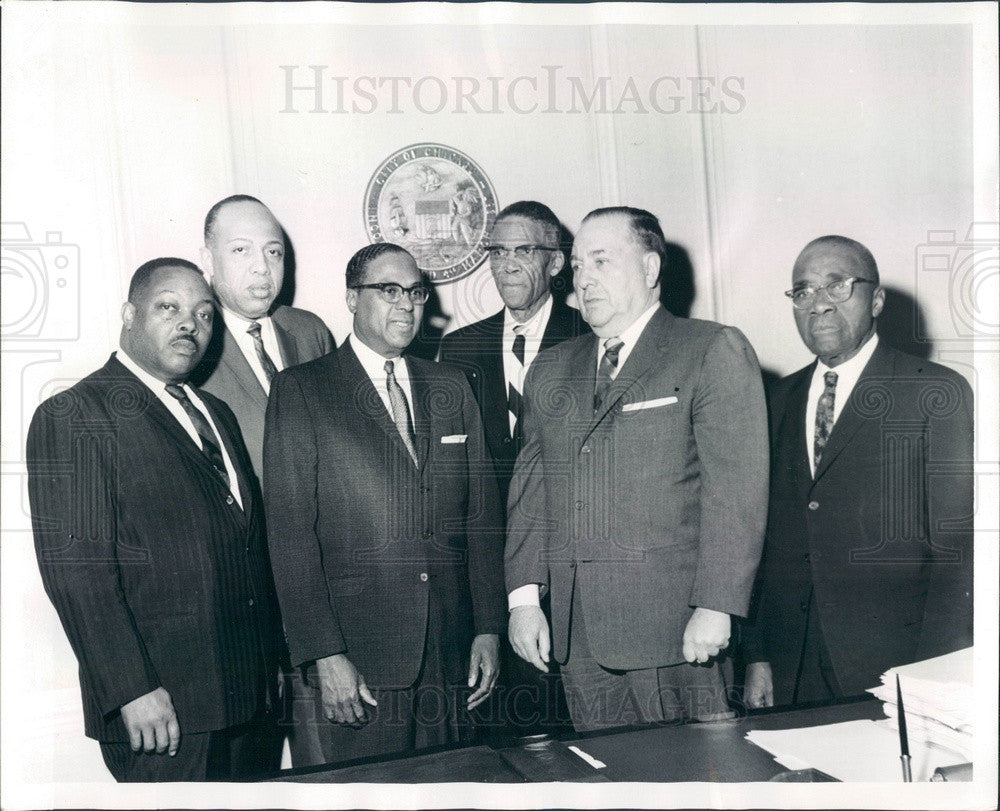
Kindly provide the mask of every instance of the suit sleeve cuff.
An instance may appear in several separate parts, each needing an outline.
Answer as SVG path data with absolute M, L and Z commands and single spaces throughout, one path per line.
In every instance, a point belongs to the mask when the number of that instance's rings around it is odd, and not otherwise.
M 512 610 L 517 607 L 530 606 L 540 607 L 540 585 L 532 583 L 514 589 L 508 595 L 508 609 Z

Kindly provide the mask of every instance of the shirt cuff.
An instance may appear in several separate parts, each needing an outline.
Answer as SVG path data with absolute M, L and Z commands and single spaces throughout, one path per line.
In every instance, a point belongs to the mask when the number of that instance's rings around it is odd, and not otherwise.
M 512 610 L 517 607 L 530 606 L 540 607 L 539 584 L 531 583 L 526 585 L 519 587 L 510 592 L 508 596 L 508 609 Z

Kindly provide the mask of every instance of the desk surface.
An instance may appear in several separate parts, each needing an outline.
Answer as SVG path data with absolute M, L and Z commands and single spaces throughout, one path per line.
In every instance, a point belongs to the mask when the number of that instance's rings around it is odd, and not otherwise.
M 374 783 L 474 782 L 513 783 L 563 781 L 586 782 L 743 782 L 766 781 L 784 770 L 768 753 L 745 739 L 746 732 L 756 729 L 786 729 L 884 717 L 880 701 L 859 700 L 816 707 L 784 711 L 769 711 L 727 721 L 635 729 L 556 739 L 530 740 L 511 747 L 494 749 L 484 746 L 436 749 L 404 756 L 284 772 L 270 778 L 277 781 L 333 783 L 365 782 Z M 596 770 L 568 748 L 572 744 L 607 766 Z

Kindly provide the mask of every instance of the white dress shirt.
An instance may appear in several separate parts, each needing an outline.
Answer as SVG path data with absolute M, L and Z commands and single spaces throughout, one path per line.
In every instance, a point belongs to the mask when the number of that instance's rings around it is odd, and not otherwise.
M 816 412 L 819 400 L 825 388 L 824 376 L 826 372 L 832 371 L 838 374 L 834 399 L 834 426 L 865 367 L 871 358 L 878 344 L 878 336 L 873 334 L 854 357 L 832 368 L 826 365 L 818 358 L 809 389 L 805 417 L 807 451 L 811 470 L 814 477 L 816 472 L 814 446 Z
M 502 342 L 502 356 L 505 381 L 504 392 L 508 391 L 511 384 L 523 395 L 523 383 L 528 369 L 540 350 L 542 339 L 552 311 L 552 298 L 550 294 L 541 308 L 525 322 L 519 322 L 514 319 L 509 309 L 505 308 Z M 516 335 L 515 326 L 520 327 L 520 332 L 525 338 L 524 364 L 522 365 L 513 357 L 513 346 Z M 510 430 L 513 435 L 517 417 L 508 412 Z
M 387 385 L 387 377 L 384 366 L 387 360 L 392 360 L 394 365 L 394 376 L 405 394 L 410 415 L 411 423 L 415 428 L 415 419 L 413 407 L 413 400 L 407 366 L 405 359 L 401 356 L 394 358 L 386 358 L 373 350 L 351 333 L 347 339 L 381 399 L 390 417 L 394 418 Z
M 646 310 L 628 327 L 617 337 L 623 344 L 618 354 L 618 363 L 612 374 L 612 380 L 616 377 L 634 348 L 641 334 L 661 304 L 657 301 Z M 511 591 L 508 595 L 508 606 L 509 610 L 522 606 L 540 606 L 540 584 L 526 584 Z M 595 375 L 605 352 L 605 343 L 608 339 L 599 338 L 595 371 Z
M 247 331 L 253 322 L 221 306 L 220 311 L 226 327 L 235 339 L 237 344 L 266 393 L 269 393 L 269 383 L 257 353 L 254 339 Z M 261 325 L 261 336 L 264 347 L 278 372 L 285 369 L 273 321 L 269 315 L 255 320 Z
M 192 421 L 179 401 L 166 391 L 166 383 L 157 379 L 141 367 L 128 355 L 123 348 L 115 355 L 119 361 L 153 392 L 187 433 L 201 453 L 203 447 L 200 437 Z M 205 416 L 218 438 L 219 445 L 230 484 L 230 492 L 242 509 L 243 505 L 239 489 L 238 479 L 235 468 L 222 439 L 222 435 L 209 410 L 190 385 L 183 384 L 183 388 L 192 404 Z

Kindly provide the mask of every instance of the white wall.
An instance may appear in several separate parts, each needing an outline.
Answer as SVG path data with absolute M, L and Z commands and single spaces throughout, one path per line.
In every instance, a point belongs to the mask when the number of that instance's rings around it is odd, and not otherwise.
M 555 11 L 542 23 L 527 9 L 516 24 L 335 25 L 337 8 L 322 23 L 269 8 L 270 25 L 246 24 L 248 15 L 234 6 L 201 23 L 193 8 L 181 23 L 153 8 L 81 13 L 45 5 L 30 18 L 28 9 L 8 4 L 3 29 L 3 221 L 26 224 L 35 242 L 59 231 L 71 261 L 67 287 L 52 289 L 47 330 L 38 340 L 4 334 L 4 753 L 30 745 L 28 781 L 106 779 L 95 748 L 82 745 L 75 663 L 43 592 L 29 539 L 22 438 L 31 412 L 44 395 L 97 367 L 116 346 L 118 312 L 132 270 L 146 260 L 163 254 L 197 260 L 204 212 L 216 200 L 235 192 L 254 194 L 270 205 L 292 238 L 297 261 L 296 304 L 318 312 L 341 340 L 350 327 L 343 301 L 343 270 L 349 256 L 366 242 L 361 206 L 367 181 L 387 155 L 414 141 L 440 142 L 467 152 L 491 178 L 502 206 L 520 198 L 545 201 L 574 230 L 584 214 L 597 206 L 624 203 L 650 208 L 692 260 L 696 295 L 692 314 L 740 326 L 756 346 L 764 367 L 783 375 L 806 362 L 783 292 L 792 262 L 805 242 L 823 233 L 840 232 L 865 242 L 879 259 L 885 282 L 918 301 L 929 335 L 939 340 L 932 354 L 958 367 L 972 379 L 967 345 L 945 341 L 954 336 L 951 299 L 918 268 L 928 231 L 955 231 L 961 239 L 984 202 L 974 200 L 972 28 L 968 25 L 675 25 L 671 18 L 648 9 L 620 17 L 615 8 Z M 300 111 L 281 112 L 287 104 L 282 65 L 297 65 L 296 82 L 310 81 L 309 65 L 325 65 L 325 76 L 536 77 L 541 86 L 548 66 L 559 66 L 556 106 L 565 112 L 547 112 L 544 86 L 534 96 L 540 109 L 524 114 L 416 110 L 410 95 L 402 113 L 312 113 L 309 91 L 295 91 L 294 106 Z M 568 77 L 588 88 L 609 75 L 612 109 L 631 78 L 642 95 L 660 76 L 677 77 L 676 113 L 623 103 L 621 112 L 586 112 L 573 100 Z M 465 281 L 439 288 L 457 325 L 500 307 L 485 267 Z M 15 320 L 34 294 L 27 280 L 4 276 L 4 326 Z M 468 23 L 470 14 L 496 12 L 426 8 L 422 23 L 435 13 Z M 691 90 L 692 77 L 712 77 L 715 88 L 704 103 Z M 737 95 L 720 95 L 723 79 Z

